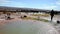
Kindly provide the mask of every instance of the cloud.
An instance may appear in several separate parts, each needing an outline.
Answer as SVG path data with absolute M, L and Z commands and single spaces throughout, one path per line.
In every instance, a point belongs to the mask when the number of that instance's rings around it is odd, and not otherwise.
M 57 0 L 56 3 L 56 5 L 60 5 L 60 0 Z
M 44 5 L 38 8 L 44 9 L 53 10 L 51 9 L 56 9 L 58 7 L 54 5 Z
M 11 2 L 8 0 L 0 0 L 0 4 Z
M 23 4 L 21 5 L 25 4 L 25 3 L 13 1 L 14 0 L 0 0 L 0 5 L 18 5 Z

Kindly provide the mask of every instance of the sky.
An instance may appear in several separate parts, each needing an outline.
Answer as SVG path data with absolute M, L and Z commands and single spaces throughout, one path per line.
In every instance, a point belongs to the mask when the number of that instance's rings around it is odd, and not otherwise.
M 5 6 L 12 7 L 16 7 L 29 8 L 33 8 L 42 9 L 53 10 L 51 9 L 56 10 L 60 10 L 60 0 L 0 0 L 0 6 Z

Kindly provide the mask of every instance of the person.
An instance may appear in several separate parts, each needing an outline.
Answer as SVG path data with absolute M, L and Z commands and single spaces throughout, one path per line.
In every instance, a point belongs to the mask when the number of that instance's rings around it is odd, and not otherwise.
M 54 16 L 54 10 L 53 9 L 50 13 L 51 19 L 51 22 Z

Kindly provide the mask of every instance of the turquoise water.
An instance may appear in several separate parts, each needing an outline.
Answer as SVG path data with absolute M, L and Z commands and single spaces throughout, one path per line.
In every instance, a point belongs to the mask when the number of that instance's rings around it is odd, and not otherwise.
M 57 32 L 54 28 L 47 24 L 44 24 L 40 22 L 36 22 L 28 21 L 17 21 L 7 24 L 3 25 L 5 26 L 0 27 L 0 34 L 52 34 L 56 34 Z M 50 30 L 53 30 L 51 32 L 47 32 Z M 54 33 L 52 33 L 52 32 L 53 32 Z

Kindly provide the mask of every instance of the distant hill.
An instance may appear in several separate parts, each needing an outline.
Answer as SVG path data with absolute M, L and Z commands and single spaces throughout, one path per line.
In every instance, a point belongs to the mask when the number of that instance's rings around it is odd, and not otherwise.
M 31 10 L 42 11 L 50 11 L 48 10 L 44 10 L 40 9 L 30 8 L 22 8 L 12 7 L 0 6 L 0 10 Z
M 23 8 L 11 7 L 4 6 L 0 6 L 0 12 L 1 10 L 8 11 L 18 11 L 16 10 L 20 11 L 21 11 L 21 10 L 25 12 L 25 11 L 30 12 L 28 11 L 33 12 L 31 11 L 36 12 L 41 12 L 50 13 L 51 10 L 47 10 L 41 9 L 29 8 Z M 57 13 L 60 13 L 60 11 L 57 11 L 53 10 Z

